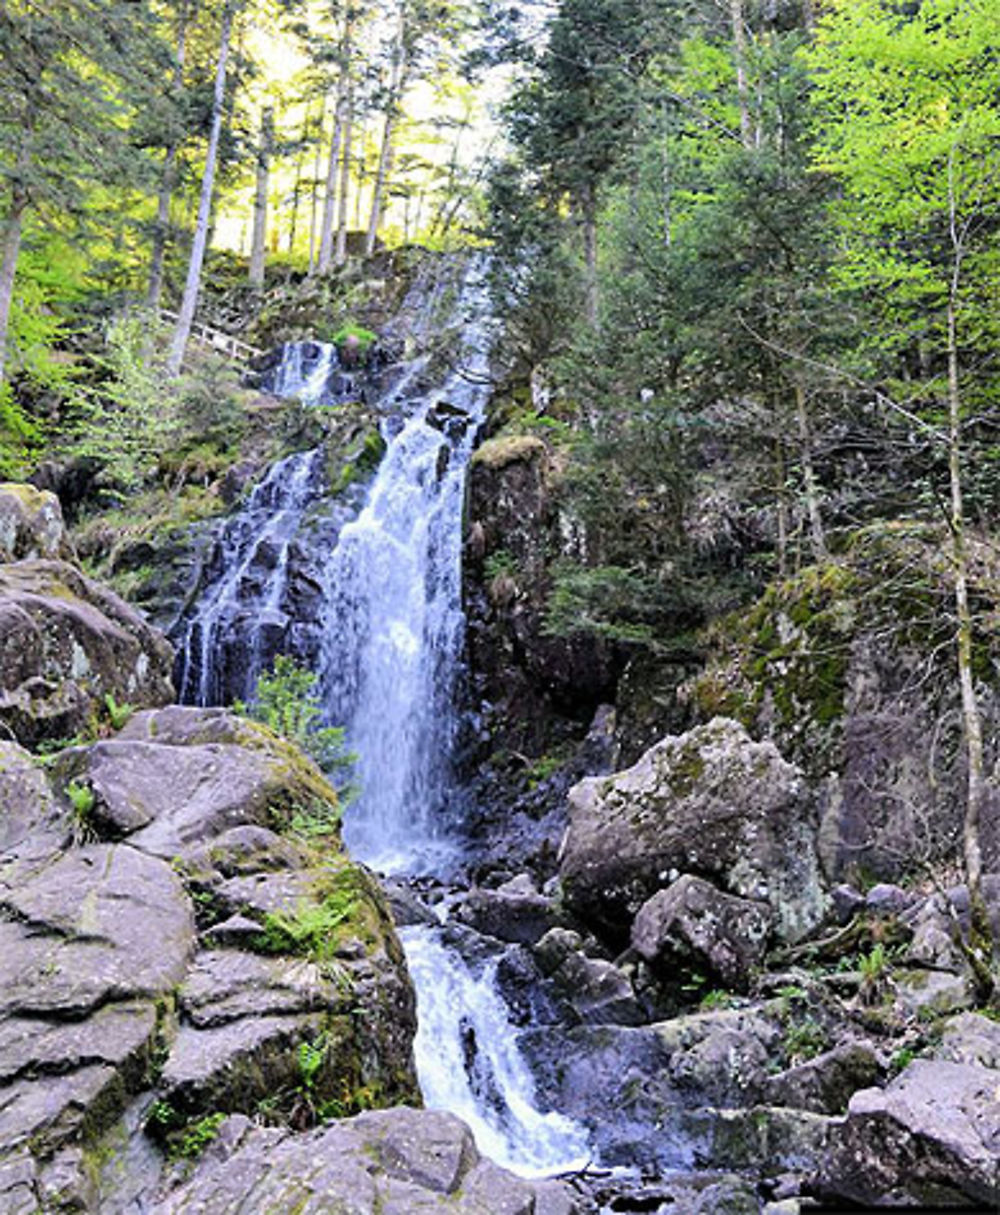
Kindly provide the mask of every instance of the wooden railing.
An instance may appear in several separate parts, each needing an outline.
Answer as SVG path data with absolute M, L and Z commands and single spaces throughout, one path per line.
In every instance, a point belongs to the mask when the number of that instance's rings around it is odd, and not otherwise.
M 200 322 L 192 322 L 189 340 L 227 356 L 237 363 L 246 364 L 263 354 L 262 350 L 231 335 Z M 160 309 L 160 317 L 175 324 L 179 318 L 177 313 L 164 309 Z

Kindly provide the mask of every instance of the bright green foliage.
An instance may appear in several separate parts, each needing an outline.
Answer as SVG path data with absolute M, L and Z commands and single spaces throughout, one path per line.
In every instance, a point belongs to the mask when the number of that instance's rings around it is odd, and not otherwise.
M 113 730 L 119 730 L 123 728 L 135 711 L 135 706 L 129 703 L 118 703 L 112 693 L 108 692 L 104 698 L 105 707 L 108 714 L 108 719 Z
M 378 336 L 374 332 L 354 322 L 347 322 L 334 333 L 332 339 L 333 344 L 339 348 L 350 340 L 355 344 L 360 355 L 364 357 Z
M 319 963 L 331 963 L 338 945 L 340 927 L 354 915 L 356 904 L 353 894 L 341 892 L 320 902 L 302 901 L 293 913 L 277 912 L 266 915 L 263 933 L 260 939 L 260 948 L 269 953 L 285 953 L 307 957 Z
M 208 1115 L 187 1126 L 183 1130 L 171 1144 L 169 1154 L 171 1158 L 190 1159 L 197 1159 L 218 1136 L 219 1129 L 227 1116 L 223 1111 Z
M 904 16 L 888 0 L 839 0 L 828 6 L 807 60 L 814 74 L 818 115 L 815 164 L 841 181 L 845 192 L 837 213 L 845 238 L 840 281 L 868 291 L 883 319 L 877 342 L 895 350 L 914 339 L 931 349 L 944 343 L 943 311 L 951 291 L 956 288 L 961 342 L 964 347 L 995 344 L 998 316 L 997 271 L 1000 266 L 996 221 L 1000 214 L 1000 111 L 996 99 L 996 50 L 1000 37 L 1000 11 L 991 0 L 925 0 Z
M 318 676 L 288 656 L 277 656 L 271 674 L 262 674 L 258 680 L 253 700 L 249 704 L 237 703 L 235 709 L 262 723 L 301 747 L 328 776 L 343 778 L 356 761 L 356 754 L 344 751 L 344 732 L 342 727 L 321 726 L 322 710 L 317 692 Z M 341 789 L 341 802 L 350 797 L 350 791 Z
M 91 788 L 74 780 L 66 786 L 66 792 L 76 817 L 81 821 L 85 819 L 93 809 L 95 804 L 95 794 Z
M 71 449 L 74 454 L 93 458 L 112 469 L 115 481 L 124 489 L 134 489 L 150 476 L 161 453 L 176 444 L 180 428 L 180 418 L 175 396 L 165 390 L 156 365 L 152 360 L 151 334 L 155 331 L 155 320 L 140 309 L 120 315 L 111 322 L 106 336 L 106 353 L 99 359 L 105 378 L 80 401 L 80 412 Z

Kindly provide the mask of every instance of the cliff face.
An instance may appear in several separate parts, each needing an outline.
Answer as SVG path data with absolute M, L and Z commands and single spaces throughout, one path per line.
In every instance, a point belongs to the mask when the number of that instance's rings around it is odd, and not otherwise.
M 465 577 L 468 649 L 476 697 L 486 702 L 487 725 L 494 748 L 512 748 L 536 758 L 563 735 L 582 734 L 599 705 L 612 699 L 622 657 L 599 639 L 582 634 L 568 637 L 555 636 L 546 627 L 546 613 L 553 584 L 552 567 L 573 545 L 571 526 L 560 495 L 559 459 L 541 439 L 529 434 L 490 438 L 479 447 L 471 463 L 467 491 Z

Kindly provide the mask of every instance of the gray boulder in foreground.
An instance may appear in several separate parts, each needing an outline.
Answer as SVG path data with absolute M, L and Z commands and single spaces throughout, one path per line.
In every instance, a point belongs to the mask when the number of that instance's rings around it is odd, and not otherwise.
M 1000 1070 L 994 1065 L 1000 1056 L 1000 1026 L 976 1014 L 962 1014 L 951 1023 L 935 1058 L 917 1058 L 883 1089 L 869 1088 L 853 1094 L 844 1124 L 835 1139 L 824 1171 L 823 1188 L 829 1194 L 852 1201 L 889 1206 L 962 1207 L 980 1204 L 1000 1204 Z
M 814 799 L 799 769 L 785 761 L 771 742 L 754 742 L 739 723 L 718 718 L 681 736 L 668 736 L 648 750 L 631 768 L 611 776 L 586 778 L 570 791 L 570 824 L 561 850 L 560 873 L 569 907 L 587 922 L 613 933 L 631 921 L 645 902 L 685 872 L 707 879 L 729 894 L 771 905 L 776 936 L 785 942 L 801 939 L 821 921 L 825 906 L 815 843 L 818 823 Z
M 44 769 L 14 743 L 0 745 L 0 1134 L 0 1211 L 153 1212 L 167 1161 L 163 1146 L 174 1151 L 203 1119 L 238 1113 L 302 1127 L 327 1111 L 396 1104 L 418 1097 L 411 1055 L 415 1020 L 413 995 L 389 911 L 371 875 L 348 859 L 340 847 L 335 793 L 308 759 L 270 731 L 224 711 L 173 707 L 136 715 L 116 738 L 64 750 Z M 322 845 L 295 833 L 296 816 L 307 812 L 323 828 Z M 214 930 L 237 913 L 245 930 L 221 944 Z M 73 790 L 89 790 L 89 799 L 73 807 Z M 314 1063 L 304 1088 L 303 1049 Z
M 469 1129 L 451 1114 L 398 1108 L 364 1113 L 303 1135 L 252 1126 L 246 1118 L 233 1117 L 221 1126 L 218 1142 L 209 1149 L 194 1176 L 159 1198 L 156 1210 L 163 1215 L 230 1215 L 233 1211 L 294 1212 L 300 1215 L 420 1215 L 424 1212 L 449 1212 L 455 1215 L 570 1215 L 578 1209 L 569 1191 L 558 1183 L 523 1181 L 479 1156 Z

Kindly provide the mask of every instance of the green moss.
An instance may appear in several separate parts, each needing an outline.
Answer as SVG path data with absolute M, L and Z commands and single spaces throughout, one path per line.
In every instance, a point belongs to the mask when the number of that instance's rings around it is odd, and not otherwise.
M 687 796 L 697 786 L 705 771 L 705 763 L 704 758 L 697 744 L 692 742 L 671 757 L 669 773 L 670 790 L 677 797 Z
M 485 467 L 498 470 L 517 462 L 528 462 L 545 454 L 546 446 L 542 439 L 529 435 L 505 435 L 490 439 L 483 443 L 473 455 L 473 463 Z
M 347 321 L 334 332 L 330 340 L 338 349 L 346 345 L 352 339 L 362 359 L 366 357 L 371 347 L 377 339 L 377 334 L 354 321 Z
M 331 478 L 331 490 L 334 495 L 342 493 L 352 485 L 365 478 L 377 468 L 385 452 L 386 445 L 378 428 L 372 428 L 367 432 L 359 449 L 348 457 L 340 466 L 339 470 Z
M 0 483 L 0 494 L 7 496 L 14 497 L 28 513 L 35 514 L 41 511 L 51 499 L 49 494 L 27 483 L 6 481 Z

